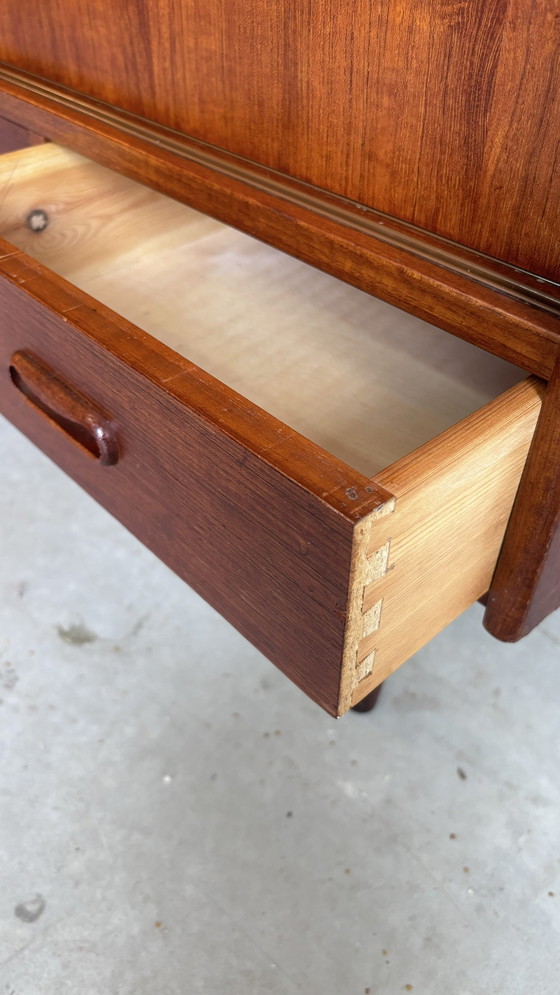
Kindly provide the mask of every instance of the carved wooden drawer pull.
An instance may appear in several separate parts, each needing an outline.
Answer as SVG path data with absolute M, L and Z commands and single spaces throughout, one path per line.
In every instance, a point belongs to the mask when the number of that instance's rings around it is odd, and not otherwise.
M 11 356 L 10 375 L 15 386 L 35 407 L 49 418 L 71 438 L 93 456 L 104 466 L 116 465 L 119 457 L 118 445 L 113 426 L 110 422 L 87 398 L 63 381 L 58 374 L 32 353 L 25 351 L 17 351 Z

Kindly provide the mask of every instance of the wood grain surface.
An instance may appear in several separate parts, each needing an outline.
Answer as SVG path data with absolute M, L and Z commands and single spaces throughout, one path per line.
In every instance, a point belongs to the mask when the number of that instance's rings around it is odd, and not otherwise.
M 488 596 L 484 625 L 496 637 L 506 641 L 516 641 L 528 633 L 550 613 L 560 607 L 560 364 L 559 362 L 547 389 L 531 449 L 526 463 L 498 562 Z
M 356 527 L 353 574 L 354 594 L 349 616 L 354 625 L 348 627 L 340 710 L 364 697 L 488 589 L 544 395 L 545 384 L 529 378 L 426 445 L 375 476 L 374 481 L 395 496 L 395 501 L 374 511 Z
M 560 273 L 556 206 L 560 196 L 560 172 L 557 167 L 560 96 L 560 9 L 557 0 L 390 0 L 357 0 L 350 6 L 332 0 L 265 2 L 261 0 L 184 0 L 180 3 L 93 0 L 85 7 L 70 0 L 24 0 L 0 7 L 0 59 L 234 153 L 452 239 L 556 281 Z

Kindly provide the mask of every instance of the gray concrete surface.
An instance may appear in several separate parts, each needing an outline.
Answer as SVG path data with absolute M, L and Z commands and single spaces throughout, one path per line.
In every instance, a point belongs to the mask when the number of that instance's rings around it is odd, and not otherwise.
M 490 995 L 556 995 L 560 991 L 559 762 L 560 616 L 554 616 L 521 645 L 502 647 L 483 632 L 477 605 L 388 681 L 376 711 L 333 721 L 311 703 L 195 595 L 4 421 L 0 425 L 0 731 L 0 995 L 365 995 Z

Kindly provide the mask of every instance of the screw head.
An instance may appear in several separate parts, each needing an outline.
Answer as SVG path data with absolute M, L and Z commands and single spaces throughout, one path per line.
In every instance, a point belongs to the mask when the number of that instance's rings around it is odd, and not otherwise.
M 42 209 L 34 209 L 29 212 L 26 219 L 26 223 L 29 230 L 35 233 L 39 233 L 46 229 L 49 223 L 49 219 L 47 213 Z

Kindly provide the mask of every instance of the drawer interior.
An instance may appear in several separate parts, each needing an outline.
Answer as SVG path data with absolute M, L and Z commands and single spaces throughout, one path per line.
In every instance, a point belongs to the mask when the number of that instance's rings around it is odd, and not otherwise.
M 0 161 L 0 235 L 360 472 L 370 477 L 476 410 L 524 377 L 521 371 L 463 341 L 241 233 L 59 146 L 49 144 L 4 156 Z

